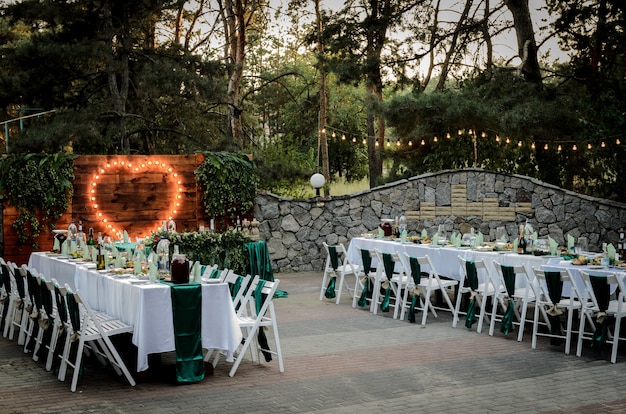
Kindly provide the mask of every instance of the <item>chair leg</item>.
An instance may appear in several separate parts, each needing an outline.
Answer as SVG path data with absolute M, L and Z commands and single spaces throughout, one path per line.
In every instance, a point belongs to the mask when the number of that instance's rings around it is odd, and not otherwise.
M 566 335 L 565 354 L 568 355 L 570 354 L 571 347 L 572 327 L 573 323 L 574 311 L 573 307 L 570 303 L 570 305 L 568 308 L 568 317 L 566 329 Z
M 532 349 L 536 349 L 537 337 L 538 330 L 539 316 L 539 306 L 536 302 L 535 304 L 535 308 L 534 310 L 532 336 L 531 347 Z
M 457 293 L 456 301 L 453 314 L 453 318 L 452 327 L 456 329 L 459 320 L 460 306 L 462 298 L 463 292 L 463 288 L 459 287 Z
M 585 327 L 586 314 L 587 313 L 582 310 L 581 311 L 578 336 L 577 347 L 576 356 L 579 357 L 582 355 L 582 351 L 583 339 L 585 331 L 584 329 Z
M 611 359 L 611 363 L 615 363 L 617 358 L 617 354 L 620 337 L 621 317 L 615 317 L 615 325 L 613 342 L 612 346 Z M 618 311 L 616 316 L 621 314 L 621 302 L 618 307 Z
M 84 342 L 81 338 L 79 343 L 75 361 L 74 362 L 74 369 L 72 377 L 71 390 L 73 392 L 77 391 L 76 390 L 78 379 L 80 372 L 83 354 Z
M 339 284 L 336 290 L 336 304 L 339 305 L 340 301 L 341 295 L 343 288 L 345 274 L 343 272 L 338 276 L 339 280 Z
M 328 281 L 328 273 L 326 269 L 324 272 L 321 288 L 320 291 L 320 295 L 319 299 L 321 302 L 324 298 L 325 291 Z

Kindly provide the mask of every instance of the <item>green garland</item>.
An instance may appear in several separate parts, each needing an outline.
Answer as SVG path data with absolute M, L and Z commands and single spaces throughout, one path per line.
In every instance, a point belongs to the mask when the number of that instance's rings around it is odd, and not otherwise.
M 0 194 L 7 199 L 10 205 L 17 207 L 19 215 L 12 225 L 18 233 L 18 239 L 21 244 L 29 244 L 35 249 L 39 249 L 36 240 L 46 226 L 49 230 L 54 230 L 54 223 L 68 210 L 73 194 L 72 180 L 74 179 L 73 166 L 74 155 L 63 153 L 48 154 L 40 153 L 30 154 L 12 154 L 0 159 Z
M 207 214 L 212 217 L 235 216 L 243 216 L 250 212 L 255 203 L 259 179 L 254 165 L 246 155 L 223 152 L 203 152 L 205 160 L 195 171 L 197 181 L 204 189 L 202 196 L 202 200 Z
M 222 233 L 208 232 L 195 232 L 171 233 L 160 231 L 157 233 L 152 233 L 146 244 L 156 250 L 155 243 L 162 237 L 167 238 L 170 242 L 170 253 L 172 253 L 175 245 L 179 247 L 180 253 L 185 254 L 189 260 L 198 261 L 201 263 L 210 265 L 217 264 L 220 269 L 228 268 L 239 274 L 245 274 L 247 266 L 248 258 L 245 249 L 245 244 L 251 240 L 241 232 L 230 230 Z

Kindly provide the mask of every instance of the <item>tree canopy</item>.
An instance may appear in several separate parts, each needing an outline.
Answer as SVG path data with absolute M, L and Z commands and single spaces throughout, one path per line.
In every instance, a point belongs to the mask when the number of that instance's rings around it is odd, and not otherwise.
M 332 179 L 369 180 L 371 185 L 429 171 L 472 166 L 527 175 L 587 194 L 626 201 L 624 159 L 626 41 L 624 31 L 624 3 L 618 0 L 547 1 L 539 7 L 524 0 L 350 0 L 337 7 L 319 0 L 294 0 L 284 3 L 232 0 L 153 0 L 134 2 L 119 0 L 18 0 L 0 5 L 0 121 L 8 121 L 5 146 L 8 152 L 141 153 L 191 153 L 197 151 L 232 151 L 253 153 L 262 187 L 281 194 L 300 195 L 297 183 L 305 184 L 324 161 Z M 557 56 L 546 47 L 556 41 L 565 54 Z M 328 145 L 328 160 L 319 156 Z M 40 112 L 46 115 L 13 120 Z

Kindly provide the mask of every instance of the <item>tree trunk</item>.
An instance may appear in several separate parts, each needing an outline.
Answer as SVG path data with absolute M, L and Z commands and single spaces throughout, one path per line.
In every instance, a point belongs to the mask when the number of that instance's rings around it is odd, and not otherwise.
M 327 111 L 326 69 L 324 45 L 322 33 L 322 21 L 320 7 L 320 0 L 314 0 L 317 23 L 317 47 L 320 73 L 319 106 L 319 124 L 318 128 L 319 138 L 319 146 L 318 151 L 321 158 L 321 173 L 325 178 L 327 183 L 329 183 L 330 174 L 329 171 L 329 159 L 327 139 L 326 129 Z M 328 184 L 324 188 L 324 196 L 330 196 Z
M 245 56 L 246 38 L 246 29 L 243 0 L 225 0 L 225 8 L 227 29 L 228 57 L 229 68 L 228 75 L 227 98 L 228 109 L 227 113 L 228 123 L 228 135 L 232 137 L 233 144 L 240 149 L 244 148 L 243 126 L 241 117 L 242 111 L 239 100 L 240 96 L 239 91 L 241 80 L 243 76 L 243 72 Z
M 528 0 L 504 0 L 505 4 L 512 14 L 517 38 L 519 56 L 522 61 L 520 67 L 522 73 L 527 81 L 540 84 L 542 82 L 542 78 L 537 56 L 537 48 L 534 36 L 534 31 L 528 3 Z
M 105 2 L 104 6 L 105 16 L 105 33 L 106 39 L 109 44 L 110 54 L 107 55 L 107 66 L 106 70 L 109 88 L 111 95 L 112 109 L 116 118 L 115 123 L 117 131 L 116 132 L 120 139 L 120 150 L 122 154 L 130 154 L 130 143 L 129 138 L 126 133 L 126 125 L 125 121 L 126 113 L 126 103 L 128 95 L 129 81 L 129 54 L 130 46 L 128 18 L 128 4 L 124 3 L 121 9 L 120 15 L 114 17 L 110 2 Z M 114 20 L 120 24 L 120 33 L 115 33 L 113 24 Z M 119 43 L 114 42 L 116 37 Z

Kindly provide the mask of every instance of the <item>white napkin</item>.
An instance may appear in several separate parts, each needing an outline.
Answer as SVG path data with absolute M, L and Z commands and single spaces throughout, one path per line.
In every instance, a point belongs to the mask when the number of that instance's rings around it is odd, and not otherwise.
M 54 236 L 53 249 L 55 251 L 60 251 L 60 244 L 59 240 L 55 237 Z
M 123 239 L 124 243 L 129 243 L 129 236 L 126 230 L 124 230 L 123 233 Z
M 557 255 L 558 243 L 553 239 L 549 236 L 548 235 L 548 240 L 550 248 L 550 251 L 552 256 L 556 256 Z

